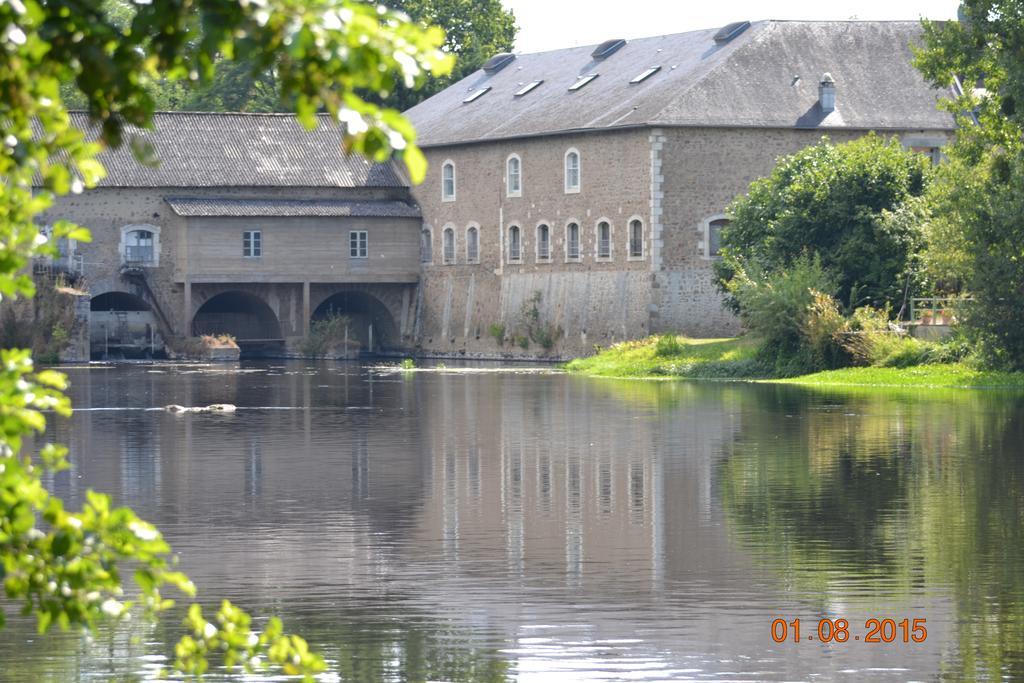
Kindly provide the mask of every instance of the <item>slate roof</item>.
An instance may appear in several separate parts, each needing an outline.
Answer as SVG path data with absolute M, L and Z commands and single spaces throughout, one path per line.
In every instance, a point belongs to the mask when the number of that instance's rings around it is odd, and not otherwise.
M 100 187 L 228 187 L 251 186 L 329 187 L 402 187 L 406 185 L 390 164 L 372 164 L 361 157 L 345 155 L 341 147 L 341 134 L 326 115 L 321 117 L 320 125 L 313 131 L 306 131 L 291 114 L 268 114 L 161 112 L 154 115 L 155 130 L 135 132 L 154 145 L 160 164 L 157 168 L 146 167 L 136 160 L 127 142 L 120 149 L 104 151 L 99 158 L 109 172 Z M 86 113 L 72 113 L 72 122 L 81 129 L 90 130 Z
M 936 109 L 937 100 L 950 94 L 931 88 L 911 64 L 911 43 L 921 40 L 920 22 L 836 21 L 757 21 L 726 44 L 713 41 L 718 28 L 633 40 L 603 60 L 592 59 L 593 46 L 521 55 L 498 73 L 476 72 L 406 112 L 418 130 L 420 145 L 433 146 L 514 137 L 643 126 L 696 126 L 881 130 L 900 129 L 952 130 L 953 117 Z M 837 109 L 826 115 L 817 103 L 819 82 L 826 72 L 836 79 Z M 581 74 L 598 73 L 597 78 L 574 93 L 567 90 Z M 654 65 L 662 69 L 639 84 L 630 84 L 630 80 Z M 536 79 L 545 82 L 519 98 L 513 94 Z M 468 104 L 462 100 L 487 85 L 492 89 Z
M 418 208 L 399 201 L 373 201 L 311 200 L 254 199 L 240 198 L 214 198 L 164 197 L 176 215 L 187 217 L 379 217 L 418 218 L 422 215 Z

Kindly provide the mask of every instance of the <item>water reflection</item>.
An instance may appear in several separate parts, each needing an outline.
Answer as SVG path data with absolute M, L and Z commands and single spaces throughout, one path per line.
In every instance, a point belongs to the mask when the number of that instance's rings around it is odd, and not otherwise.
M 801 389 L 736 385 L 594 381 L 563 376 L 377 373 L 353 366 L 294 364 L 227 368 L 140 367 L 71 371 L 74 399 L 83 412 L 53 428 L 54 437 L 70 443 L 73 469 L 52 477 L 53 488 L 74 502 L 90 486 L 109 491 L 163 528 L 207 600 L 226 596 L 259 614 L 279 613 L 326 655 L 343 680 L 748 680 L 964 677 L 1022 674 L 1020 542 L 1022 398 L 964 393 L 934 397 L 809 392 Z M 179 633 L 173 618 L 155 627 L 136 625 L 137 646 L 104 651 L 69 636 L 50 649 L 35 645 L 29 623 L 17 622 L 0 640 L 0 680 L 77 680 L 90 674 L 150 677 Z M 897 615 L 928 618 L 929 638 L 921 646 L 774 644 L 767 629 L 775 616 L 858 620 Z M 157 409 L 166 404 L 238 404 L 235 414 L 171 414 Z

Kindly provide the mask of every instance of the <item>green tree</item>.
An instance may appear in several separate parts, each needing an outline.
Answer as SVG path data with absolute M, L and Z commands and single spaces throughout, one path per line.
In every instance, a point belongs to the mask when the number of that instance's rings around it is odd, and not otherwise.
M 787 269 L 804 254 L 820 259 L 821 264 L 835 279 L 835 289 L 829 293 L 851 308 L 867 304 L 878 306 L 901 301 L 921 239 L 919 214 L 928 176 L 928 162 L 924 156 L 905 150 L 896 139 L 887 141 L 873 134 L 844 144 L 834 144 L 827 140 L 781 159 L 770 175 L 754 182 L 747 193 L 735 199 L 728 211 L 732 219 L 720 238 L 725 259 L 715 267 L 720 287 L 725 291 L 736 270 L 754 263 L 768 274 Z
M 499 0 L 389 0 L 384 3 L 393 9 L 407 14 L 413 21 L 425 26 L 439 26 L 445 29 L 444 51 L 457 58 L 452 72 L 445 76 L 433 76 L 414 87 L 400 80 L 362 91 L 368 101 L 402 111 L 433 95 L 476 70 L 494 54 L 512 50 L 517 30 L 513 13 L 504 8 Z M 153 93 L 159 108 L 173 110 L 270 112 L 290 110 L 291 104 L 287 94 L 280 91 L 275 69 L 270 65 L 251 59 L 218 58 L 209 83 L 195 90 L 187 90 L 171 80 L 154 84 Z M 133 5 L 126 0 L 106 0 L 105 7 L 110 16 L 123 18 L 134 13 Z
M 443 32 L 409 23 L 404 17 L 354 0 L 161 0 L 137 4 L 130 16 L 108 15 L 95 3 L 82 0 L 10 0 L 0 3 L 0 215 L 0 297 L 32 296 L 35 288 L 26 268 L 37 255 L 54 255 L 57 238 L 89 239 L 88 230 L 65 222 L 54 225 L 52 242 L 42 239 L 34 218 L 59 195 L 86 190 L 104 177 L 97 155 L 103 147 L 129 143 L 142 159 L 150 152 L 132 136 L 132 129 L 152 126 L 154 83 L 169 82 L 189 87 L 211 80 L 217 58 L 246 60 L 273 70 L 282 96 L 294 103 L 300 121 L 310 127 L 317 125 L 316 111 L 325 110 L 342 123 L 346 148 L 381 161 L 395 155 L 403 158 L 415 182 L 423 178 L 426 164 L 409 123 L 396 111 L 368 103 L 355 93 L 390 88 L 399 80 L 410 87 L 447 72 L 452 60 L 441 51 Z M 113 508 L 110 497 L 91 491 L 82 510 L 70 511 L 43 486 L 42 472 L 64 465 L 65 448 L 50 444 L 33 454 L 22 449 L 26 437 L 45 428 L 45 412 L 70 413 L 62 374 L 35 370 L 28 350 L 0 349 L 0 573 L 6 597 L 37 617 L 39 630 L 85 626 L 126 614 L 133 603 L 124 598 L 125 589 L 138 590 L 141 607 L 153 614 L 172 605 L 161 591 L 169 585 L 191 596 L 195 589 L 186 576 L 173 570 L 173 557 L 160 532 L 126 508 Z M 311 676 L 325 666 L 300 637 L 285 634 L 276 618 L 255 633 L 249 615 L 225 601 L 215 617 L 207 619 L 197 603 L 188 610 L 187 633 L 176 647 L 175 667 L 186 674 L 202 674 L 212 653 L 225 665 L 251 669 L 269 664 L 282 673 Z M 88 132 L 71 126 L 61 85 L 73 84 L 96 127 Z M 127 586 L 122 573 L 133 572 L 135 588 Z
M 956 169 L 949 190 L 933 208 L 937 225 L 926 255 L 940 276 L 960 284 L 976 300 L 967 310 L 964 327 L 979 343 L 991 363 L 1014 369 L 1024 369 L 1024 307 L 1019 306 L 1024 290 L 1024 227 L 1020 220 L 1024 204 L 1024 6 L 1012 0 L 967 0 L 961 4 L 961 22 L 925 23 L 925 47 L 917 52 L 916 65 L 932 83 L 956 94 L 942 105 L 956 116 L 959 125 L 955 144 L 947 151 Z

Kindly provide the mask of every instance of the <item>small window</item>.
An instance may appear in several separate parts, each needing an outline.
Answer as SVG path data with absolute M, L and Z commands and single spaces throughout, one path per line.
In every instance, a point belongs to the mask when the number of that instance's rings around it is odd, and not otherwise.
M 478 99 L 492 89 L 489 85 L 472 92 L 462 102 L 467 104 L 473 102 Z
M 148 230 L 133 230 L 125 234 L 125 264 L 130 265 L 149 265 L 155 262 L 154 233 Z M 57 242 L 61 258 L 66 257 L 70 250 L 66 239 L 62 239 Z
M 639 74 L 630 81 L 630 84 L 638 84 L 642 82 L 659 71 L 661 70 L 661 66 L 654 66 L 647 69 Z
M 521 261 L 521 232 L 519 227 L 514 225 L 509 228 L 508 249 L 508 256 L 509 262 L 517 263 Z
M 455 247 L 455 233 L 453 228 L 449 227 L 443 231 L 443 262 L 446 264 L 453 264 L 456 262 Z
M 454 162 L 450 161 L 446 161 L 443 166 L 442 173 L 442 197 L 443 201 L 454 201 L 456 197 L 456 171 Z
M 420 245 L 421 249 L 421 263 L 432 264 L 432 231 L 428 228 L 421 229 L 421 241 Z
M 350 258 L 368 258 L 368 231 L 350 231 Z
M 642 259 L 644 256 L 644 231 L 642 221 L 635 219 L 630 222 L 629 235 L 629 258 L 634 259 Z
M 262 256 L 262 244 L 261 231 L 243 231 L 243 257 L 250 258 L 257 258 Z
M 514 97 L 521 97 L 527 94 L 536 88 L 544 82 L 543 80 L 536 80 L 529 83 L 524 86 L 519 90 L 515 92 Z
M 597 227 L 597 236 L 596 255 L 597 259 L 608 260 L 611 258 L 611 227 L 609 223 L 605 221 L 600 221 Z
M 565 193 L 575 193 L 580 191 L 581 178 L 580 159 L 580 155 L 578 151 L 574 149 L 570 149 L 565 156 Z
M 705 243 L 705 258 L 715 258 L 719 257 L 722 230 L 731 222 L 726 218 L 719 218 L 708 221 L 706 225 Z
M 571 86 L 569 87 L 569 91 L 574 92 L 579 90 L 585 86 L 598 77 L 599 74 L 587 74 L 579 77 L 577 81 Z
M 537 261 L 541 261 L 546 262 L 550 261 L 550 227 L 546 224 L 541 224 L 537 226 L 536 243 L 536 247 L 537 251 L 536 255 Z
M 474 225 L 468 228 L 466 236 L 466 259 L 468 263 L 479 263 L 479 231 Z
M 572 222 L 566 225 L 566 261 L 576 261 L 580 260 L 580 229 L 578 223 Z
M 506 168 L 507 196 L 512 197 L 516 197 L 521 196 L 522 187 L 521 180 L 521 160 L 518 155 L 513 154 L 507 160 Z

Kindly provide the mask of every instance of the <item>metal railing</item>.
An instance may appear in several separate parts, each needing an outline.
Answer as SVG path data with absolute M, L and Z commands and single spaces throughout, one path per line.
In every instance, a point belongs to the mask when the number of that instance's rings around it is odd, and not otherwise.
M 144 265 L 154 263 L 154 248 L 151 246 L 127 246 L 125 253 L 125 263 L 129 265 Z
M 611 244 L 610 239 L 602 239 L 598 241 L 598 245 L 597 258 L 611 258 Z
M 911 298 L 909 322 L 925 325 L 948 325 L 956 323 L 956 309 L 972 299 L 931 297 L 929 298 Z

